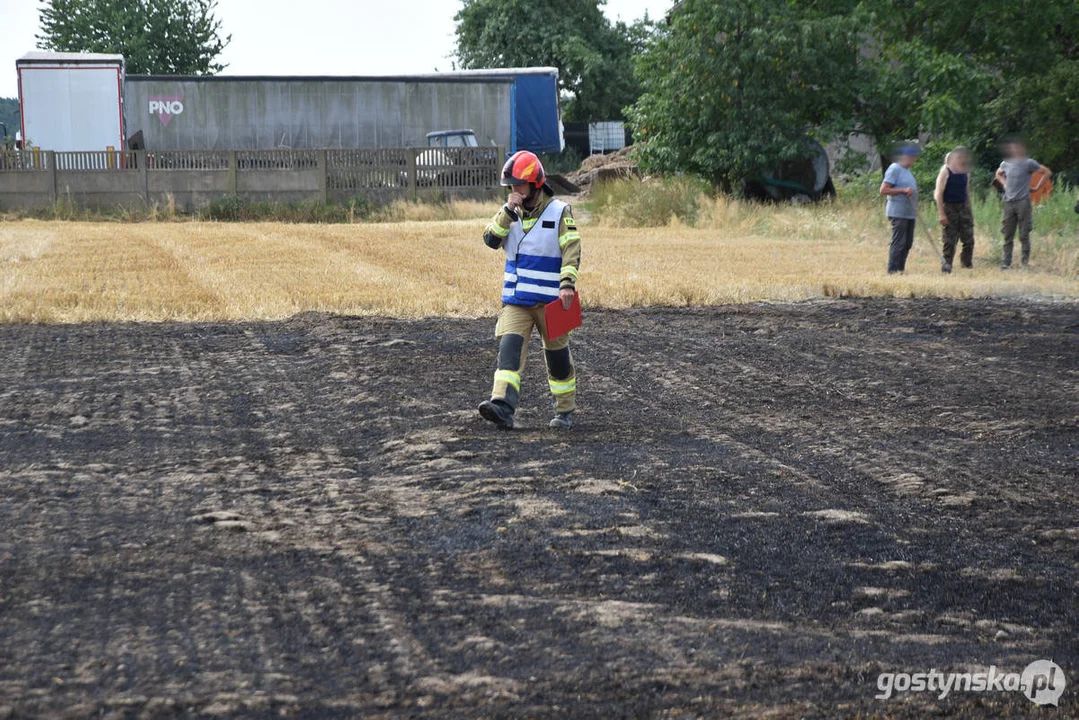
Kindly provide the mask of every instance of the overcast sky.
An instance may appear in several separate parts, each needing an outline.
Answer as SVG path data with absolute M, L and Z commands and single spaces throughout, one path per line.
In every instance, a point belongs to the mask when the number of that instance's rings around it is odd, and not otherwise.
M 218 0 L 217 16 L 232 40 L 220 59 L 229 65 L 224 74 L 348 75 L 416 73 L 451 69 L 448 57 L 453 51 L 453 17 L 461 3 L 453 0 Z M 16 58 L 36 47 L 39 0 L 0 0 L 0 97 L 17 97 Z M 607 0 L 607 16 L 631 22 L 647 12 L 653 17 L 662 17 L 672 4 L 671 0 Z

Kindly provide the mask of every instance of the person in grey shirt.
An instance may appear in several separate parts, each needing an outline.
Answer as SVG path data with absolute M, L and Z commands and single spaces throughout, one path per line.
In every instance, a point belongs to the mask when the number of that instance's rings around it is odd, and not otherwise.
M 1002 230 L 1004 240 L 1003 247 L 1002 270 L 1009 270 L 1012 263 L 1015 233 L 1018 228 L 1021 246 L 1021 266 L 1028 267 L 1031 249 L 1030 236 L 1032 228 L 1032 208 L 1030 196 L 1030 184 L 1031 176 L 1040 169 L 1044 171 L 1043 178 L 1034 189 L 1038 189 L 1052 174 L 1051 170 L 1028 157 L 1026 145 L 1020 140 L 1012 140 L 1004 144 L 1005 158 L 996 172 L 996 181 L 1004 188 Z
M 897 148 L 893 163 L 887 168 L 879 193 L 887 198 L 886 213 L 892 228 L 887 272 L 891 274 L 905 271 L 905 264 L 913 243 L 918 193 L 916 181 L 910 169 L 920 154 L 920 150 L 916 144 L 908 143 Z

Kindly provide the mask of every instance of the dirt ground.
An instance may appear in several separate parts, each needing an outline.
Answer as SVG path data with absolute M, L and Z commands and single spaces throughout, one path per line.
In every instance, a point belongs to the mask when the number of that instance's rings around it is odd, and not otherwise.
M 271 324 L 0 325 L 0 717 L 560 717 L 891 716 L 1076 716 L 1079 678 L 1079 322 L 1076 305 L 992 301 L 838 300 L 807 303 L 589 313 L 574 343 L 581 385 L 579 427 L 567 435 L 546 429 L 550 406 L 538 351 L 531 354 L 518 432 L 497 432 L 473 410 L 487 394 L 494 360 L 493 320 L 391 320 L 306 314 Z M 996 668 L 1012 673 L 1041 658 L 1053 659 L 1069 677 L 1061 708 L 1038 708 L 1019 693 L 908 694 L 877 701 L 877 673 Z

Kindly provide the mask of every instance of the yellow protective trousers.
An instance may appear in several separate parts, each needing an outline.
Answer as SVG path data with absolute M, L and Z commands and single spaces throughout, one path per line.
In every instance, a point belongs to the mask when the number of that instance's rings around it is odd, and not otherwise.
M 543 304 L 525 306 L 506 304 L 500 309 L 495 335 L 500 341 L 497 368 L 495 372 L 491 400 L 502 400 L 515 411 L 518 404 L 521 386 L 521 377 L 525 366 L 528 342 L 535 327 L 538 331 L 543 342 L 549 385 L 555 401 L 555 411 L 559 413 L 571 412 L 575 409 L 576 383 L 575 371 L 569 347 L 569 333 L 552 341 L 548 341 Z

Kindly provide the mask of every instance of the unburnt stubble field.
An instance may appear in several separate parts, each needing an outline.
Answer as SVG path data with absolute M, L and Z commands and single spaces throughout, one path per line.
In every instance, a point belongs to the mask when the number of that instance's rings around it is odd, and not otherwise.
M 286 318 L 298 312 L 315 311 L 407 317 L 492 315 L 497 308 L 502 254 L 485 248 L 480 238 L 485 219 L 498 206 L 464 205 L 474 218 L 350 225 L 235 224 L 198 222 L 104 223 L 21 221 L 0 223 L 0 322 L 76 322 L 96 320 L 245 320 Z M 1052 250 L 1037 235 L 1033 271 L 1002 274 L 994 261 L 991 237 L 980 235 L 974 270 L 941 276 L 938 257 L 920 233 L 905 277 L 884 276 L 888 236 L 878 207 L 863 202 L 783 209 L 747 205 L 721 200 L 703 201 L 694 228 L 675 221 L 659 228 L 620 228 L 618 216 L 592 219 L 580 211 L 585 242 L 581 280 L 582 298 L 592 309 L 658 305 L 673 306 L 819 298 L 824 296 L 947 297 L 1023 296 L 1074 297 L 1079 294 L 1079 279 L 1059 268 L 1070 265 L 1071 250 Z

